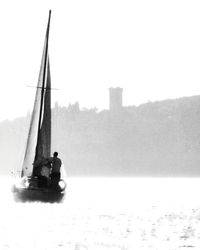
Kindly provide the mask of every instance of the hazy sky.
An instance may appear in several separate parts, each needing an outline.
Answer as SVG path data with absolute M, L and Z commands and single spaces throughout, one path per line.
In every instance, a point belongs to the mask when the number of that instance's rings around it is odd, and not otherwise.
M 36 85 L 38 76 L 49 10 L 52 9 L 49 48 L 51 66 L 52 84 L 59 91 L 53 91 L 53 102 L 57 99 L 61 106 L 66 106 L 70 103 L 79 102 L 81 107 L 91 108 L 96 106 L 100 110 L 108 108 L 108 88 L 120 86 L 124 89 L 123 95 L 124 105 L 137 105 L 144 102 L 200 94 L 200 1 L 168 0 L 143 0 L 133 1 L 123 0 L 119 1 L 115 0 L 60 0 L 50 1 L 38 0 L 28 1 L 0 0 L 0 70 L 0 120 L 24 115 L 32 109 L 35 91 L 34 87 L 29 89 L 26 85 Z

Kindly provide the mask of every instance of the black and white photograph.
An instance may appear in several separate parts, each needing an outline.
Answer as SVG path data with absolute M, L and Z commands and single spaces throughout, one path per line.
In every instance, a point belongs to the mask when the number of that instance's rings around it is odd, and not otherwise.
M 200 200 L 197 195 L 200 190 L 200 2 L 196 0 L 100 0 L 28 0 L 0 0 L 0 188 L 0 250 L 181 250 L 200 250 Z

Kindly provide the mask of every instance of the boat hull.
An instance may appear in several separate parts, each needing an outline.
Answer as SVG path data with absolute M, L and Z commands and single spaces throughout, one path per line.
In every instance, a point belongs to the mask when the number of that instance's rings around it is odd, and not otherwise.
M 14 197 L 15 201 L 20 202 L 34 201 L 49 202 L 53 203 L 55 202 L 59 202 L 63 201 L 65 194 L 64 192 L 60 192 L 49 190 L 41 190 L 22 188 L 16 188 L 15 186 Z
M 22 180 L 20 183 L 13 185 L 12 191 L 13 191 L 14 198 L 16 202 L 28 202 L 34 201 L 49 202 L 53 203 L 55 202 L 59 202 L 63 201 L 65 194 L 65 187 L 62 189 L 55 190 L 51 188 L 40 188 L 32 186 L 30 187 L 25 185 L 26 181 Z

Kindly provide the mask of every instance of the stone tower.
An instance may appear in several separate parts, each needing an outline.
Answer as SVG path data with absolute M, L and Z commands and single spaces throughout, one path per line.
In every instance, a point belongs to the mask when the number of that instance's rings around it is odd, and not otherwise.
M 111 88 L 113 87 L 109 88 L 109 107 L 110 111 L 120 111 L 122 108 L 122 95 L 123 89 L 118 87 L 116 88 Z

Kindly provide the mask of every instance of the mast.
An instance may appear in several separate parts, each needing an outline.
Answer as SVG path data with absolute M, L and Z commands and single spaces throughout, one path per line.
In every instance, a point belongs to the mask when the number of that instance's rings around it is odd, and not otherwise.
M 40 134 L 40 130 L 42 117 L 42 113 L 44 102 L 44 96 L 45 84 L 47 69 L 48 52 L 48 46 L 49 34 L 50 24 L 51 14 L 51 10 L 49 10 L 49 15 L 47 27 L 46 34 L 46 45 L 45 52 L 44 65 L 44 69 L 42 81 L 41 97 L 40 106 L 39 118 L 38 125 L 37 138 L 37 142 L 38 142 Z M 36 149 L 35 157 L 34 162 L 38 154 L 38 145 L 37 143 L 36 148 Z

